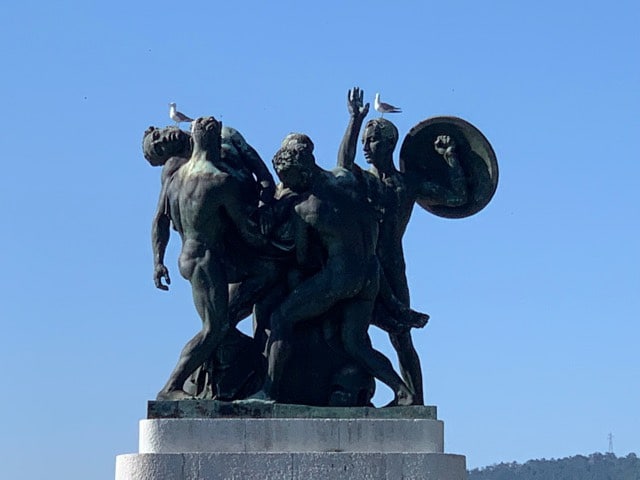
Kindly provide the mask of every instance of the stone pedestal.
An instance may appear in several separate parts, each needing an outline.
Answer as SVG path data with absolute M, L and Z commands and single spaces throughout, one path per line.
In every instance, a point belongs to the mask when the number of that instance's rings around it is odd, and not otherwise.
M 116 480 L 133 480 L 294 479 L 393 479 L 466 480 L 465 456 L 444 453 L 443 422 L 437 420 L 435 407 L 399 407 L 383 409 L 365 408 L 327 408 L 255 403 L 225 403 L 213 401 L 193 400 L 181 402 L 149 402 L 148 418 L 140 422 L 139 453 L 118 456 L 116 462 Z

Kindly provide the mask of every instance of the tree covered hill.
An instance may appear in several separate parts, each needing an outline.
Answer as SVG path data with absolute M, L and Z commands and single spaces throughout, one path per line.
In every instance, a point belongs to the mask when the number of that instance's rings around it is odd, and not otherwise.
M 640 480 L 640 459 L 632 453 L 625 457 L 618 458 L 613 454 L 594 453 L 588 456 L 579 455 L 560 459 L 552 459 L 530 460 L 523 464 L 515 463 L 503 463 L 469 471 L 468 480 Z

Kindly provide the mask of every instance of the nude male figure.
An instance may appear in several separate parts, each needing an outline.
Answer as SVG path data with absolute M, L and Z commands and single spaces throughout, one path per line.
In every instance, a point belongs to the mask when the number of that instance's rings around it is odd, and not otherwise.
M 172 400 L 192 397 L 182 390 L 186 380 L 215 350 L 230 328 L 228 313 L 228 278 L 225 262 L 226 258 L 225 237 L 231 231 L 238 232 L 246 243 L 257 248 L 264 246 L 266 242 L 249 221 L 250 209 L 243 199 L 245 189 L 241 180 L 223 170 L 224 166 L 221 161 L 221 123 L 212 117 L 196 119 L 192 131 L 193 149 L 189 159 L 177 168 L 163 187 L 166 203 L 166 214 L 182 239 L 182 248 L 179 259 L 179 270 L 182 276 L 191 282 L 195 307 L 202 321 L 202 330 L 187 343 L 182 352 L 178 363 L 166 384 L 157 396 L 158 400 Z M 167 229 L 166 236 L 160 235 L 154 245 L 154 259 L 163 258 L 169 235 Z M 156 262 L 156 275 L 168 275 L 167 268 L 160 262 Z
M 464 173 L 457 159 L 453 140 L 445 136 L 438 137 L 434 148 L 442 155 L 449 166 L 450 188 L 413 178 L 397 170 L 394 165 L 393 154 L 398 138 L 397 127 L 383 117 L 370 120 L 365 127 L 362 138 L 365 159 L 371 166 L 367 172 L 354 164 L 358 134 L 369 109 L 369 104 L 363 104 L 363 93 L 358 87 L 348 92 L 348 105 L 350 120 L 341 145 L 338 157 L 338 166 L 354 171 L 369 187 L 373 202 L 382 213 L 377 250 L 377 254 L 385 278 L 394 296 L 408 307 L 410 300 L 402 242 L 415 202 L 419 198 L 424 202 L 434 205 L 459 206 L 468 200 Z M 424 403 L 422 376 L 419 358 L 413 344 L 409 327 L 397 329 L 397 322 L 390 322 L 391 313 L 379 303 L 373 318 L 373 323 L 388 331 L 392 345 L 397 353 L 403 378 L 415 393 L 414 404 L 420 405 Z
M 190 158 L 193 144 L 190 134 L 176 127 L 155 128 L 150 126 L 145 132 L 143 138 L 143 153 L 148 162 L 153 166 L 163 166 L 161 177 L 161 189 L 157 207 L 152 224 L 152 242 L 154 254 L 154 282 L 157 288 L 167 291 L 171 281 L 168 271 L 164 265 L 164 248 L 159 247 L 168 242 L 170 231 L 170 218 L 167 211 L 167 200 L 166 189 L 175 172 Z M 274 220 L 271 215 L 258 215 L 259 200 L 263 206 L 262 211 L 269 210 L 274 201 L 275 183 L 271 174 L 258 154 L 237 130 L 224 125 L 221 130 L 221 153 L 218 165 L 221 170 L 231 175 L 239 181 L 243 188 L 242 199 L 253 210 L 251 214 L 253 222 L 260 223 L 262 234 L 268 234 Z M 229 279 L 232 283 L 229 287 L 230 319 L 233 326 L 251 313 L 254 303 L 277 280 L 279 267 L 273 260 L 262 258 L 241 243 L 241 239 L 230 237 L 226 238 L 230 250 L 235 253 L 233 261 L 227 262 Z M 277 257 L 278 251 L 273 254 Z
M 257 152 L 236 129 L 228 126 L 223 126 L 221 132 L 221 166 L 251 184 L 258 191 L 259 199 L 264 203 L 271 203 L 275 190 L 275 184 L 272 176 Z M 145 132 L 143 136 L 143 153 L 148 162 L 153 166 L 163 166 L 161 180 L 163 184 L 190 156 L 192 148 L 191 135 L 185 131 L 175 127 L 158 128 L 151 126 Z
M 314 319 L 336 307 L 342 343 L 346 352 L 364 369 L 390 387 L 395 395 L 394 404 L 404 405 L 413 403 L 412 393 L 395 371 L 387 358 L 372 347 L 367 333 L 379 285 L 379 265 L 376 257 L 377 217 L 360 195 L 360 190 L 353 188 L 354 176 L 343 168 L 328 172 L 316 165 L 313 153 L 313 142 L 306 135 L 296 134 L 289 136 L 273 159 L 275 169 L 284 186 L 299 195 L 293 213 L 296 224 L 295 242 L 298 267 L 309 272 L 272 313 L 268 353 L 268 377 L 262 392 L 263 397 L 275 399 L 283 379 L 283 370 L 290 356 L 293 328 L 300 323 Z

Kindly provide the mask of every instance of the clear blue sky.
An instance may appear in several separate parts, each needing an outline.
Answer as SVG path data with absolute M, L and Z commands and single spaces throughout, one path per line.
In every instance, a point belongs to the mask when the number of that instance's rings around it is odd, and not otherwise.
M 6 2 L 0 9 L 1 144 L 3 153 L 0 301 L 0 368 L 3 384 L 0 396 L 0 478 L 112 479 L 116 454 L 136 451 L 138 420 L 169 374 L 184 343 L 200 328 L 187 284 L 176 272 L 177 241 L 171 242 L 166 261 L 175 279 L 168 294 L 153 288 L 150 227 L 161 173 L 144 162 L 139 144 L 145 127 L 168 125 L 167 102 L 174 101 L 188 115 L 214 115 L 241 131 L 268 163 L 286 133 L 303 131 L 314 139 L 319 164 L 332 167 L 347 122 L 346 91 L 357 84 L 371 101 L 376 90 L 405 112 L 393 118 L 403 135 L 420 120 L 439 114 L 459 115 L 478 126 L 492 142 L 500 164 L 500 184 L 493 202 L 478 215 L 464 220 L 444 220 L 416 208 L 404 242 L 414 306 L 431 314 L 432 322 L 415 336 L 425 372 L 427 403 L 436 405 L 445 424 L 446 450 L 467 455 L 469 467 L 604 451 L 611 431 L 617 455 L 640 451 L 640 273 L 640 169 L 637 144 L 640 134 L 640 14 L 635 1 L 437 2 L 361 2 L 42 2 Z M 373 332 L 375 345 L 392 355 L 383 335 Z M 384 386 L 380 387 L 379 404 L 390 397 Z

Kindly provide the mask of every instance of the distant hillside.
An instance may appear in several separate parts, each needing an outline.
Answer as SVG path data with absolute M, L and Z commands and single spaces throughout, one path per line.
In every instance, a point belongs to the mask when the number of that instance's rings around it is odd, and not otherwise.
M 580 455 L 559 459 L 543 460 L 530 460 L 523 464 L 513 463 L 503 463 L 469 471 L 468 480 L 640 480 L 640 459 L 632 453 L 625 457 L 618 458 L 613 454 L 594 453 L 587 457 Z

